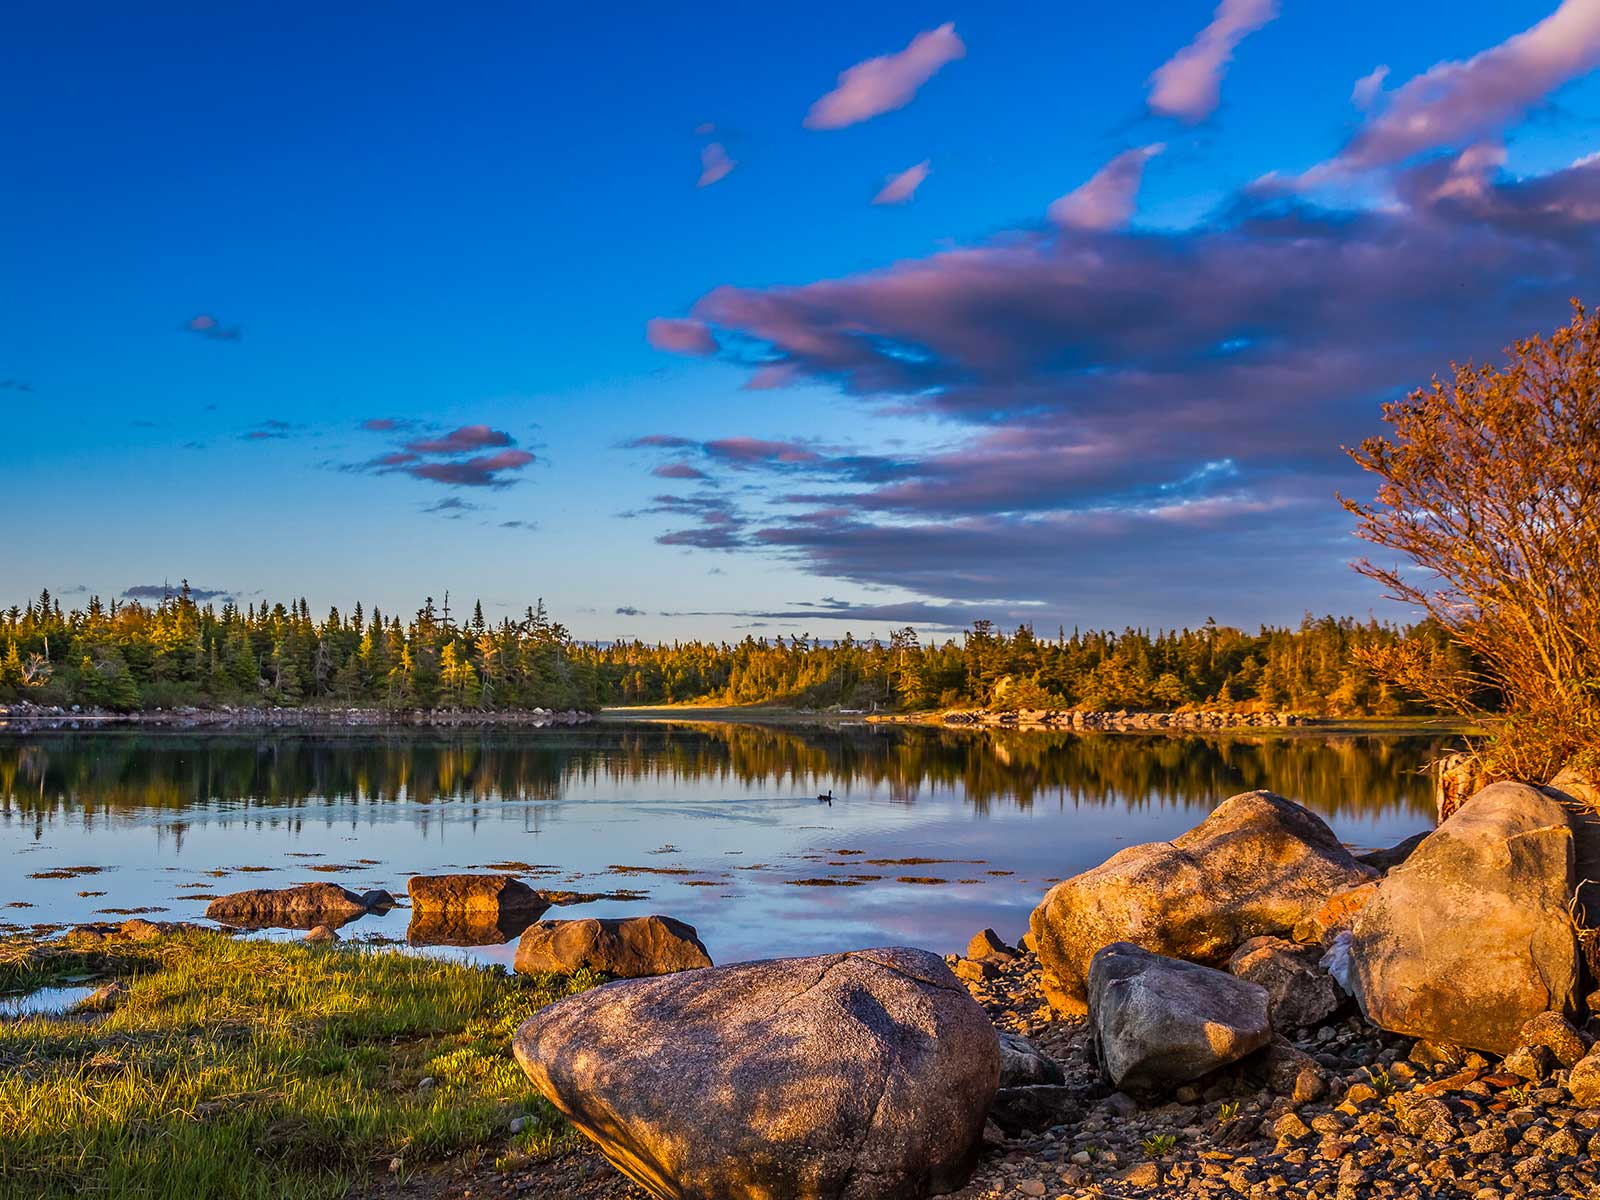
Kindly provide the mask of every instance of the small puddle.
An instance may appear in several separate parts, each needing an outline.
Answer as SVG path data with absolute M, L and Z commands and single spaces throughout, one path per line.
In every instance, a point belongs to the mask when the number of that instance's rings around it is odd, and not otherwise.
M 57 986 L 40 988 L 20 995 L 0 996 L 0 1020 L 11 1020 L 31 1017 L 63 1015 L 92 995 L 97 989 L 85 986 Z

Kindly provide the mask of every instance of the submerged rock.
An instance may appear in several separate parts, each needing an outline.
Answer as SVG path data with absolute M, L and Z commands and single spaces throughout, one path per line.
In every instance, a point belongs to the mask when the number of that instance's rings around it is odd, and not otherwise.
M 1205 821 L 1173 841 L 1135 846 L 1119 852 L 1100 866 L 1054 886 L 1032 914 L 1031 927 L 1041 959 L 1045 995 L 1059 1012 L 1083 1012 L 1090 961 L 1098 950 L 1114 942 L 1130 942 L 1157 953 L 1207 964 L 1221 964 L 1243 942 L 1258 935 L 1286 933 L 1321 908 L 1329 896 L 1375 879 L 1376 872 L 1355 860 L 1321 819 L 1302 806 L 1268 791 L 1238 794 L 1219 805 Z
M 1572 1012 L 1577 998 L 1578 948 L 1568 909 L 1574 886 L 1572 835 L 1561 805 L 1537 789 L 1517 783 L 1498 783 L 1479 791 L 1424 842 L 1406 863 L 1389 874 L 1352 924 L 1350 949 L 1353 989 L 1368 1020 L 1389 1031 L 1505 1055 L 1518 1045 L 1522 1025 L 1544 1011 Z
M 1110 1084 L 1119 1088 L 1158 1089 L 1176 1087 L 1240 1059 L 1268 1044 L 1272 1037 L 1266 989 L 1205 966 L 1155 954 L 1129 943 L 1114 943 L 1095 954 L 1089 973 L 1088 1003 L 1089 1017 L 1101 1066 Z
M 991 1021 L 936 956 L 915 949 L 885 948 L 807 958 L 748 963 L 659 978 L 621 981 L 554 1003 L 523 1024 L 514 1041 L 516 1057 L 534 1084 L 624 1172 L 661 1200 L 914 1200 L 958 1189 L 971 1174 L 1000 1075 L 1000 1053 Z
M 366 913 L 367 909 L 360 896 L 340 886 L 325 881 L 278 889 L 252 889 L 220 897 L 210 902 L 205 913 L 208 919 L 240 928 L 280 928 L 307 929 L 324 925 L 336 928 Z
M 413 909 L 421 911 L 461 911 L 494 912 L 531 909 L 546 910 L 548 903 L 539 892 L 509 874 L 450 874 L 433 876 L 413 876 L 408 882 L 408 891 Z
M 652 915 L 628 918 L 542 921 L 525 928 L 513 962 L 517 973 L 552 972 L 567 973 L 586 968 L 620 978 L 655 976 L 713 966 L 693 927 L 669 917 Z

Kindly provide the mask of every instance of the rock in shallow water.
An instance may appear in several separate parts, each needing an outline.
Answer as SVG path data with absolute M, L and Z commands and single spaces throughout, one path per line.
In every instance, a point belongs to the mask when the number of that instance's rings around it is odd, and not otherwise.
M 549 907 L 548 902 L 539 892 L 509 874 L 450 874 L 433 876 L 413 876 L 408 882 L 408 891 L 413 909 L 419 911 L 453 911 L 494 912 L 534 909 L 542 911 Z
M 1101 1064 L 1109 1081 L 1118 1088 L 1159 1089 L 1177 1086 L 1233 1062 L 1268 1044 L 1272 1037 L 1266 989 L 1211 968 L 1155 954 L 1128 943 L 1114 943 L 1095 954 L 1089 973 L 1089 1015 Z
M 938 957 L 912 948 L 886 948 L 807 958 L 768 961 L 614 983 L 551 1005 L 520 1027 L 515 1042 L 516 1057 L 536 1086 L 624 1172 L 662 1200 L 917 1200 L 961 1187 L 971 1173 L 1000 1074 L 1000 1050 L 990 1020 Z
M 1571 1012 L 1577 999 L 1578 950 L 1568 907 L 1574 888 L 1572 835 L 1561 806 L 1538 790 L 1520 783 L 1499 783 L 1478 792 L 1386 877 L 1353 922 L 1350 947 L 1353 989 L 1368 1020 L 1389 1031 L 1506 1055 L 1517 1046 L 1523 1024 L 1544 1011 Z
M 639 978 L 710 967 L 713 963 L 692 926 L 669 917 L 652 915 L 629 918 L 542 921 L 525 928 L 514 959 L 515 971 L 524 974 L 539 972 L 569 973 L 586 968 L 620 978 Z
M 1157 953 L 1208 964 L 1221 964 L 1244 941 L 1260 935 L 1286 933 L 1321 908 L 1329 896 L 1375 879 L 1377 872 L 1356 862 L 1322 820 L 1303 806 L 1267 791 L 1237 795 L 1219 805 L 1205 821 L 1172 842 L 1141 845 L 1122 850 L 1100 866 L 1054 886 L 1031 916 L 1031 926 L 1043 969 L 1042 987 L 1053 1006 L 1066 1014 L 1083 1012 L 1090 960 L 1101 947 L 1123 940 Z
M 220 897 L 210 902 L 205 913 L 207 918 L 223 924 L 244 928 L 278 927 L 308 929 L 321 925 L 336 927 L 365 914 L 367 910 L 360 896 L 340 886 L 326 882 L 316 882 L 283 889 L 252 889 Z

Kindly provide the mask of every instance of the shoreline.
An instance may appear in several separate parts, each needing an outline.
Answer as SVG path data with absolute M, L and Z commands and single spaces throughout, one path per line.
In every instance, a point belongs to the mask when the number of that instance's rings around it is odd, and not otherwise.
M 884 714 L 842 709 L 810 710 L 778 704 L 739 705 L 699 704 L 608 706 L 593 712 L 574 710 L 393 710 L 347 706 L 264 707 L 258 706 L 187 707 L 121 712 L 25 704 L 0 705 L 0 733 L 140 729 L 187 731 L 372 730 L 547 728 L 638 723 L 752 725 L 771 727 L 834 729 L 849 726 L 914 726 L 972 732 L 996 731 L 1194 736 L 1250 734 L 1275 736 L 1360 735 L 1473 735 L 1481 731 L 1454 717 L 1426 716 L 1345 718 L 1299 714 L 1090 712 L 1022 713 L 967 709 Z
M 392 710 L 349 707 L 190 707 L 119 712 L 21 704 L 0 707 L 0 732 L 62 731 L 137 728 L 185 731 L 206 730 L 222 731 L 481 728 L 542 728 L 576 726 L 592 722 L 594 714 L 573 710 Z

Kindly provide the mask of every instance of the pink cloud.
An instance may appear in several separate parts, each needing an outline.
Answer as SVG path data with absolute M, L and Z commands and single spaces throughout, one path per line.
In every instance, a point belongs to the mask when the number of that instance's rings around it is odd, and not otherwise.
M 899 52 L 869 59 L 850 67 L 838 76 L 838 86 L 815 102 L 804 121 L 805 127 L 812 129 L 833 129 L 842 128 L 903 107 L 913 99 L 919 88 L 945 65 L 964 56 L 967 48 L 954 30 L 954 23 L 946 23 L 938 28 L 918 34 L 905 49 Z
M 784 464 L 798 464 L 818 461 L 820 456 L 813 448 L 798 443 L 759 439 L 750 437 L 733 437 L 706 442 L 704 449 L 709 456 L 736 464 L 752 464 L 762 462 L 774 462 Z
M 1194 124 L 1210 116 L 1220 104 L 1220 81 L 1239 43 L 1249 34 L 1259 29 L 1277 17 L 1279 10 L 1277 0 L 1221 0 L 1210 23 L 1193 40 L 1153 73 L 1148 104 L 1153 111 Z
M 406 449 L 417 454 L 435 455 L 463 453 L 488 447 L 509 446 L 513 440 L 507 432 L 494 430 L 484 423 L 460 427 L 439 438 L 421 439 L 407 443 Z
M 890 178 L 871 202 L 875 205 L 901 204 L 910 200 L 930 173 L 930 160 L 925 160 Z
M 719 348 L 718 342 L 704 322 L 692 319 L 658 317 L 646 322 L 646 339 L 653 348 L 674 353 L 704 356 L 714 354 Z
M 1047 212 L 1051 220 L 1064 227 L 1100 231 L 1121 229 L 1130 221 L 1146 163 L 1165 149 L 1163 142 L 1121 152 L 1081 186 L 1054 201 Z
M 697 187 L 703 188 L 711 185 L 726 177 L 737 164 L 728 154 L 724 146 L 718 142 L 712 142 L 703 148 L 701 154 L 702 170 L 697 183 Z
M 1351 102 L 1359 109 L 1365 111 L 1373 107 L 1381 96 L 1384 84 L 1390 72 L 1388 65 L 1380 65 L 1371 72 L 1357 80 L 1352 89 Z
M 240 341 L 242 332 L 236 327 L 225 327 L 218 318 L 210 314 L 198 314 L 183 324 L 182 328 L 186 331 L 211 340 L 228 341 Z
M 659 465 L 651 470 L 651 474 L 658 478 L 684 480 L 699 480 L 707 478 L 706 474 L 688 463 L 680 462 L 673 462 Z
M 1317 183 L 1330 174 L 1388 166 L 1437 148 L 1460 146 L 1502 131 L 1559 86 L 1600 66 L 1600 0 L 1565 0 L 1556 11 L 1532 27 L 1466 61 L 1442 61 L 1393 92 L 1386 106 L 1372 116 L 1333 161 L 1308 173 L 1303 182 Z
M 535 456 L 527 451 L 510 448 L 491 455 L 477 456 L 456 462 L 423 463 L 401 468 L 405 473 L 417 478 L 453 486 L 469 486 L 502 487 L 512 482 L 498 477 L 503 472 L 519 470 L 534 461 Z

